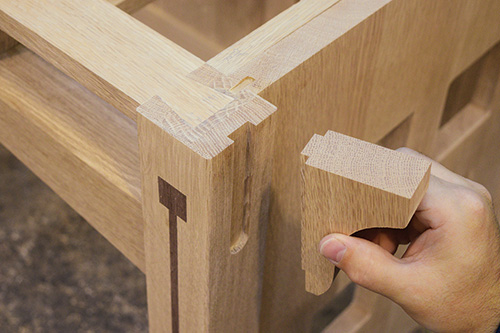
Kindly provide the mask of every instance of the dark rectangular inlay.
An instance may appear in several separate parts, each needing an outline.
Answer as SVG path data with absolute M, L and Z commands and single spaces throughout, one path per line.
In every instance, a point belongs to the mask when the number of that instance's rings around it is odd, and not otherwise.
M 164 205 L 169 211 L 169 231 L 170 253 L 171 279 L 171 301 L 172 323 L 172 332 L 175 333 L 179 332 L 179 300 L 178 277 L 178 255 L 177 222 L 177 217 L 178 217 L 187 222 L 187 211 L 186 196 L 179 191 L 160 177 L 158 177 L 159 193 L 159 197 L 160 203 Z

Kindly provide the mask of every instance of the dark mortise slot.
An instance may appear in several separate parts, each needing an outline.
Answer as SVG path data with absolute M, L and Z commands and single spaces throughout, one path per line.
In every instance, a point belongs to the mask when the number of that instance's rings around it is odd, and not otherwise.
M 237 254 L 246 244 L 248 240 L 251 204 L 251 184 L 252 180 L 251 149 L 251 132 L 248 124 L 241 128 L 231 137 L 234 141 L 233 172 L 233 189 L 232 204 L 231 227 L 231 235 L 230 254 Z
M 499 43 L 482 57 L 470 66 L 451 83 L 447 97 L 441 120 L 440 127 L 442 127 L 450 121 L 462 111 L 467 109 L 469 104 L 471 104 L 486 111 L 489 109 L 495 88 L 500 72 L 500 45 Z
M 467 140 L 482 135 L 482 131 L 486 128 L 492 113 L 491 108 L 491 104 L 498 79 L 500 75 L 500 44 L 498 44 L 470 66 L 451 83 L 442 116 L 440 127 L 435 142 L 434 150 L 432 156 L 446 165 L 446 159 L 453 155 L 455 149 Z M 467 176 L 467 170 L 461 170 L 455 169 L 454 171 Z M 461 157 L 465 160 L 473 160 L 473 155 Z M 476 153 L 472 151 L 468 154 Z
M 409 134 L 413 113 L 404 120 L 398 125 L 389 133 L 376 144 L 378 144 L 387 148 L 395 149 L 406 146 Z
M 178 255 L 177 222 L 178 217 L 187 222 L 187 211 L 186 196 L 168 183 L 160 177 L 158 177 L 159 193 L 159 200 L 169 211 L 169 233 L 171 277 L 171 304 L 172 326 L 172 332 L 179 332 L 179 312 L 178 267 Z

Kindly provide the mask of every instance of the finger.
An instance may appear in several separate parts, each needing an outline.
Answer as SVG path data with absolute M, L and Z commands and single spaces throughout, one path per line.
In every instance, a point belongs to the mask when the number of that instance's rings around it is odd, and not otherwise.
M 344 271 L 352 281 L 368 289 L 386 296 L 393 299 L 399 295 L 405 290 L 407 281 L 412 281 L 406 277 L 408 271 L 403 263 L 381 247 L 365 239 L 338 234 L 333 234 L 324 238 L 320 244 L 320 251 L 322 255 L 336 263 L 336 266 Z
M 353 236 L 365 239 L 370 241 L 380 246 L 391 254 L 395 253 L 398 247 L 399 243 L 399 238 L 398 232 L 401 232 L 402 230 L 391 229 L 385 228 L 374 228 L 372 229 L 367 229 L 356 232 Z
M 418 152 L 406 147 L 403 147 L 396 150 L 410 155 L 419 157 L 431 162 L 431 174 L 442 179 L 455 184 L 467 187 L 475 191 L 479 194 L 486 198 L 488 202 L 492 201 L 491 195 L 487 189 L 482 185 L 455 173 L 451 171 L 438 162 Z
M 460 207 L 461 203 L 457 201 L 457 190 L 463 187 L 447 181 L 435 176 L 430 175 L 429 186 L 422 200 L 417 208 L 415 215 L 417 219 L 413 225 L 420 234 L 428 228 L 436 229 L 442 225 L 453 216 L 459 213 L 456 207 Z

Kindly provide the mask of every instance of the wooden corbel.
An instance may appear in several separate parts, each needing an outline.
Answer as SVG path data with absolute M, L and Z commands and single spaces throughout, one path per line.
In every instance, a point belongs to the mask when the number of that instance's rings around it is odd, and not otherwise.
M 396 151 L 334 132 L 328 131 L 324 136 L 314 135 L 302 152 L 302 218 L 301 222 L 302 240 L 302 268 L 305 272 L 306 290 L 318 296 L 328 290 L 334 278 L 335 267 L 319 254 L 318 245 L 323 237 L 331 233 L 351 234 L 362 229 L 383 227 L 390 228 L 405 228 L 410 220 L 427 189 L 430 175 L 430 162 L 421 158 Z

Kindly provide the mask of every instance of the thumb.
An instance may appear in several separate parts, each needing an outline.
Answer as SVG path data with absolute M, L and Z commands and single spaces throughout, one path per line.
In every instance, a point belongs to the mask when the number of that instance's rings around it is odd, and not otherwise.
M 362 286 L 370 290 L 383 295 L 396 301 L 401 293 L 405 289 L 404 282 L 409 280 L 404 277 L 407 275 L 408 268 L 400 260 L 378 245 L 367 240 L 341 234 L 331 234 L 322 239 L 320 243 L 320 253 L 345 272 L 353 282 Z

